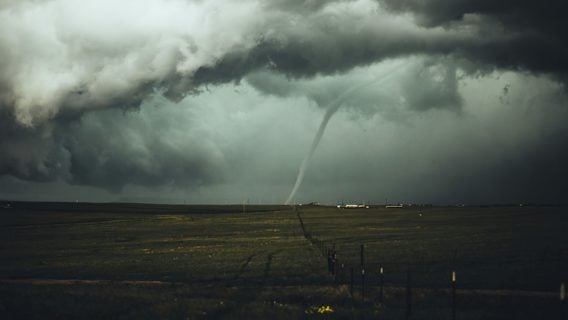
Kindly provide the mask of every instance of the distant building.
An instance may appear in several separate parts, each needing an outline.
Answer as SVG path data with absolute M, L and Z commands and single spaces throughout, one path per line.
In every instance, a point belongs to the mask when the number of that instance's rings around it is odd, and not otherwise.
M 403 204 L 399 204 L 397 205 L 386 205 L 385 208 L 403 208 Z
M 344 208 L 348 209 L 359 208 L 369 208 L 369 206 L 364 204 L 346 204 L 344 205 L 337 205 L 337 208 Z

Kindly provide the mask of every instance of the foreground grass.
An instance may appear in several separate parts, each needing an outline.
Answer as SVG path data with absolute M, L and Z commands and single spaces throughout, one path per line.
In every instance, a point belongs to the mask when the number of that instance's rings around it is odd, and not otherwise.
M 566 281 L 568 274 L 568 213 L 564 207 L 479 207 L 464 208 L 443 207 L 416 207 L 407 209 L 335 210 L 316 208 L 300 209 L 306 230 L 329 247 L 336 246 L 340 261 L 346 265 L 360 269 L 360 244 L 365 246 L 365 265 L 372 279 L 381 264 L 387 272 L 389 282 L 406 283 L 407 269 L 412 272 L 413 283 L 420 286 L 448 286 L 450 270 L 457 270 L 460 287 L 471 288 L 557 290 L 561 281 Z
M 288 207 L 252 207 L 243 215 L 241 207 L 106 205 L 16 205 L 0 212 L 0 318 L 143 318 L 199 319 L 204 318 L 368 318 L 401 319 L 406 313 L 407 270 L 411 270 L 413 293 L 412 318 L 450 319 L 449 271 L 458 271 L 460 319 L 514 319 L 558 318 L 562 311 L 555 294 L 568 269 L 568 217 L 563 208 L 429 208 L 348 210 L 320 207 L 301 207 L 296 211 Z M 336 279 L 327 272 L 327 262 L 319 247 L 306 239 L 304 231 L 327 248 L 335 247 L 345 270 Z M 365 245 L 365 262 L 367 286 L 366 300 L 360 299 L 360 244 Z M 379 265 L 384 266 L 386 287 L 383 303 L 379 303 L 376 271 Z M 355 297 L 351 296 L 347 271 L 352 266 L 355 271 Z M 334 312 L 322 314 L 313 311 L 320 306 L 331 306 Z M 298 215 L 303 219 L 304 230 L 300 226 Z

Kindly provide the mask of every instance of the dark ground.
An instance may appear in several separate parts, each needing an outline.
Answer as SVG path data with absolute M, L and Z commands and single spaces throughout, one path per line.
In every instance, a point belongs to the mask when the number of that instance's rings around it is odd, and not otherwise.
M 411 319 L 452 319 L 450 271 L 455 270 L 457 275 L 456 319 L 563 319 L 563 309 L 558 297 L 560 283 L 568 281 L 568 216 L 566 207 L 412 207 L 400 209 L 339 209 L 332 207 L 247 206 L 245 215 L 242 206 L 188 206 L 125 204 L 37 203 L 12 202 L 8 209 L 5 201 L 0 209 L 0 319 L 119 319 L 205 319 L 265 319 L 319 318 L 402 319 L 406 317 L 408 272 L 411 279 Z M 335 246 L 337 253 L 337 276 L 329 274 L 326 253 Z M 365 300 L 361 295 L 360 245 L 365 245 Z M 384 267 L 384 301 L 379 301 L 378 266 Z M 353 297 L 350 291 L 350 267 L 354 269 Z M 326 312 L 322 306 L 329 306 L 334 312 Z

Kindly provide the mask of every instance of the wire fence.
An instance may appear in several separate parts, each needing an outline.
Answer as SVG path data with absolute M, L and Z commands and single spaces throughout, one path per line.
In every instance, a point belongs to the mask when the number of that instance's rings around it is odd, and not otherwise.
M 305 238 L 312 244 L 327 261 L 327 270 L 336 285 L 348 287 L 351 299 L 377 304 L 397 310 L 407 319 L 414 318 L 423 318 L 425 311 L 429 318 L 450 319 L 520 318 L 517 314 L 523 311 L 522 318 L 532 318 L 523 310 L 531 308 L 537 318 L 548 319 L 568 319 L 568 300 L 565 295 L 567 279 L 558 279 L 556 291 L 546 290 L 532 290 L 517 286 L 513 282 L 501 281 L 498 287 L 479 289 L 474 286 L 481 283 L 479 272 L 471 271 L 485 268 L 493 271 L 495 278 L 499 278 L 500 269 L 502 274 L 518 264 L 547 265 L 558 264 L 559 268 L 568 267 L 565 250 L 554 252 L 546 251 L 539 257 L 534 256 L 519 258 L 505 257 L 497 261 L 468 261 L 463 273 L 454 265 L 449 267 L 436 261 L 424 261 L 400 263 L 395 262 L 377 261 L 376 257 L 366 258 L 365 244 L 360 244 L 357 255 L 352 247 L 346 255 L 338 251 L 336 243 L 319 240 L 305 225 L 300 212 L 296 209 L 295 211 Z

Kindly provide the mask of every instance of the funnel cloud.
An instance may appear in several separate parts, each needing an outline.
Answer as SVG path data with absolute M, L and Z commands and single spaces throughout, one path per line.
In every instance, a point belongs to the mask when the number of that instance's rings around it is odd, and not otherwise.
M 373 85 L 385 80 L 391 74 L 401 66 L 397 66 L 386 73 L 379 78 L 363 84 L 349 88 L 343 92 L 327 106 L 322 120 L 315 135 L 314 139 L 306 156 L 300 166 L 297 178 L 293 188 L 285 202 L 285 204 L 290 204 L 301 185 L 310 162 L 322 138 L 326 128 L 333 115 L 338 111 L 344 101 L 348 96 L 357 92 L 357 90 Z

